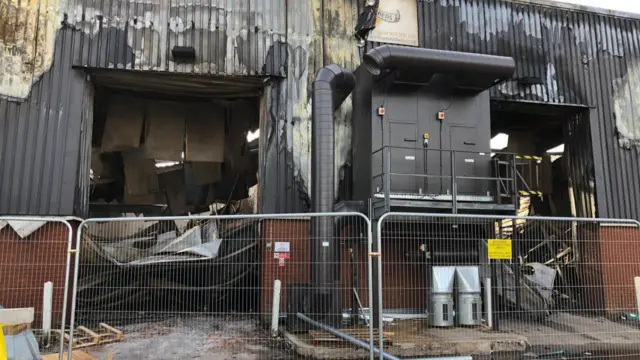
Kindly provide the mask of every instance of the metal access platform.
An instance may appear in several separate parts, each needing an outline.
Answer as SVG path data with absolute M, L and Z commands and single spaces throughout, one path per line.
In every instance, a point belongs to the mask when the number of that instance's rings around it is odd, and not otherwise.
M 542 158 L 534 156 L 524 156 L 511 153 L 478 153 L 463 151 L 432 149 L 425 149 L 420 153 L 414 148 L 402 148 L 386 146 L 374 152 L 374 164 L 379 162 L 382 171 L 373 176 L 371 209 L 374 220 L 389 211 L 409 212 L 465 213 L 470 214 L 477 213 L 503 215 L 515 215 L 519 206 L 519 197 L 528 196 L 540 196 L 539 187 L 539 166 Z M 416 166 L 412 168 L 397 166 L 405 158 L 413 159 Z

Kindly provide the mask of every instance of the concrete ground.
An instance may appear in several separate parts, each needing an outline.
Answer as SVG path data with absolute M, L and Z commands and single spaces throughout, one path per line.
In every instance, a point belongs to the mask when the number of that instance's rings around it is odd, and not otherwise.
M 518 320 L 502 320 L 502 330 L 520 334 L 526 337 L 531 349 L 539 354 L 563 351 L 569 354 L 585 354 L 590 358 L 597 357 L 601 358 L 630 359 L 640 359 L 640 324 L 632 321 L 614 321 L 601 317 L 588 317 L 567 312 L 553 314 L 544 322 L 529 322 Z
M 485 327 L 471 328 L 428 328 L 424 320 L 397 321 L 385 327 L 385 332 L 393 333 L 391 346 L 385 346 L 385 351 L 403 358 L 464 355 L 472 355 L 474 359 L 507 359 L 511 360 L 524 359 L 576 359 L 613 358 L 617 360 L 628 359 L 640 359 L 640 329 L 631 323 L 616 322 L 603 318 L 588 317 L 567 313 L 555 313 L 543 322 L 510 319 L 501 321 L 501 327 L 499 332 L 489 330 Z M 312 346 L 313 342 L 308 335 L 287 334 L 287 339 L 295 345 L 297 353 L 303 356 L 316 359 L 364 359 L 369 354 L 365 351 L 343 344 L 339 347 L 331 346 Z
M 422 321 L 404 321 L 385 328 L 385 332 L 391 332 L 393 343 L 384 347 L 385 351 L 399 357 L 415 358 L 420 357 L 462 355 L 489 355 L 494 352 L 524 353 L 527 348 L 526 338 L 514 334 L 490 332 L 484 329 L 461 328 L 439 329 L 426 327 Z M 303 356 L 315 359 L 335 359 L 346 360 L 365 359 L 369 354 L 364 350 L 356 349 L 348 344 L 342 344 L 338 347 L 326 346 L 312 346 L 312 341 L 310 337 L 304 334 L 298 335 L 287 334 L 287 339 L 296 346 L 296 352 Z
M 273 338 L 261 327 L 255 318 L 220 317 L 199 316 L 186 318 L 172 319 L 156 322 L 118 327 L 123 331 L 125 336 L 124 341 L 110 344 L 100 347 L 94 347 L 83 349 L 99 359 L 104 358 L 106 354 L 113 353 L 113 359 L 150 360 L 185 360 L 189 359 L 210 360 L 232 359 L 243 360 L 259 360 L 263 359 L 286 360 L 299 358 L 287 343 Z
M 640 359 L 640 328 L 634 323 L 626 323 L 599 318 L 587 317 L 569 313 L 555 313 L 544 322 L 504 319 L 500 323 L 500 332 L 491 331 L 485 327 L 440 329 L 427 327 L 424 320 L 396 320 L 385 328 L 385 332 L 393 333 L 391 346 L 386 346 L 385 350 L 399 357 L 408 358 L 461 355 L 473 355 L 474 360 L 560 359 L 604 359 L 613 358 L 617 360 Z M 309 334 L 285 334 L 284 339 L 274 339 L 255 317 L 226 317 L 196 316 L 169 319 L 118 327 L 126 334 L 124 341 L 103 346 L 84 349 L 99 359 L 106 358 L 106 354 L 112 353 L 115 359 L 150 359 L 158 360 L 195 359 L 208 360 L 227 359 L 250 360 L 335 359 L 368 359 L 368 352 L 348 344 L 314 346 Z

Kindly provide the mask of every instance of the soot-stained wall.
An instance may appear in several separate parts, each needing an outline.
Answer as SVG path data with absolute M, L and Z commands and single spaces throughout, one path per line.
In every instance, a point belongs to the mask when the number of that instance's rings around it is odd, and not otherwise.
M 334 62 L 351 70 L 359 63 L 358 49 L 352 35 L 358 12 L 358 0 L 321 0 L 297 1 L 285 0 L 143 1 L 118 0 L 108 1 L 46 0 L 27 2 L 0 0 L 0 66 L 0 135 L 18 134 L 25 141 L 37 141 L 47 134 L 59 139 L 50 146 L 18 146 L 11 140 L 0 141 L 0 173 L 3 183 L 0 208 L 4 214 L 81 215 L 86 209 L 82 202 L 88 190 L 88 181 L 75 179 L 79 171 L 87 167 L 90 131 L 83 119 L 91 105 L 69 107 L 65 104 L 81 104 L 91 93 L 91 86 L 73 84 L 71 91 L 59 91 L 69 81 L 50 75 L 59 68 L 83 78 L 82 68 L 104 68 L 117 70 L 165 72 L 225 76 L 264 76 L 270 79 L 265 88 L 267 120 L 263 121 L 262 164 L 260 175 L 263 198 L 261 202 L 263 212 L 307 211 L 310 188 L 311 120 L 310 91 L 313 78 L 320 67 Z M 350 117 L 350 102 L 346 102 L 336 115 L 336 167 L 340 167 L 349 161 Z M 173 60 L 171 50 L 175 46 L 193 46 L 197 52 L 195 62 L 184 65 Z M 37 194 L 45 194 L 63 202 L 42 201 Z M 41 109 L 35 121 L 34 109 Z
M 69 177 L 87 167 L 87 136 L 92 131 L 85 118 L 90 118 L 91 87 L 73 66 L 227 76 L 270 76 L 266 92 L 261 175 L 263 212 L 303 211 L 308 208 L 311 145 L 310 138 L 310 89 L 316 70 L 333 62 L 352 70 L 359 64 L 360 54 L 352 34 L 362 0 L 288 0 L 142 1 L 46 0 L 32 1 L 0 0 L 0 135 L 0 176 L 3 185 L 0 194 L 0 210 L 5 213 L 68 215 L 84 211 L 84 204 L 77 205 L 88 189 L 88 181 Z M 640 218 L 640 102 L 637 95 L 640 88 L 640 20 L 629 18 L 534 4 L 545 1 L 453 0 L 418 0 L 420 46 L 513 56 L 518 66 L 515 79 L 492 90 L 492 98 L 584 105 L 592 108 L 587 113 L 593 147 L 585 146 L 584 152 L 594 153 L 592 164 L 584 162 L 578 167 L 581 173 L 594 173 L 599 217 Z M 336 113 L 336 168 L 350 163 L 350 100 Z M 195 64 L 177 64 L 170 54 L 174 45 L 193 46 L 197 53 Z M 54 74 L 58 70 L 74 75 L 71 81 Z M 20 146 L 34 141 L 39 146 Z
M 588 113 L 592 148 L 584 151 L 593 152 L 593 163 L 581 163 L 580 173 L 594 173 L 599 217 L 640 218 L 640 78 L 640 20 L 587 11 L 577 7 L 570 9 L 534 4 L 539 1 L 451 0 L 418 1 L 420 47 L 513 56 L 518 66 L 513 80 L 492 89 L 492 98 L 497 99 L 539 101 L 544 103 L 585 105 L 592 108 Z

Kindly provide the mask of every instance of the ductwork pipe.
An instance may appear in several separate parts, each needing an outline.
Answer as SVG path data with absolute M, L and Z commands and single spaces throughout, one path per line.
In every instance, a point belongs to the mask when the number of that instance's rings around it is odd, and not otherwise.
M 335 152 L 334 113 L 351 93 L 355 85 L 355 75 L 334 64 L 323 67 L 317 72 L 312 93 L 312 119 L 311 188 L 312 188 L 311 211 L 318 213 L 327 213 L 332 212 L 335 200 Z M 311 281 L 316 293 L 321 293 L 327 295 L 331 293 L 330 289 L 338 277 L 338 251 L 336 244 L 334 230 L 334 219 L 327 217 L 314 217 L 311 221 Z M 325 304 L 329 299 L 321 300 Z
M 384 69 L 392 70 L 400 68 L 410 70 L 444 74 L 477 73 L 494 78 L 496 84 L 512 77 L 515 70 L 515 62 L 513 58 L 509 57 L 431 49 L 388 45 L 382 45 L 371 50 L 365 54 L 362 61 L 366 69 L 373 75 L 380 75 Z

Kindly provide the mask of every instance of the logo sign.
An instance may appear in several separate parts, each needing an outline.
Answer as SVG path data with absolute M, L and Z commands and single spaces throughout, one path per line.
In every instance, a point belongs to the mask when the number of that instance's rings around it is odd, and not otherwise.
M 393 44 L 415 46 L 419 46 L 418 37 L 418 27 L 417 4 L 417 0 L 380 0 L 378 9 L 375 29 L 369 35 L 367 40 L 371 41 Z

